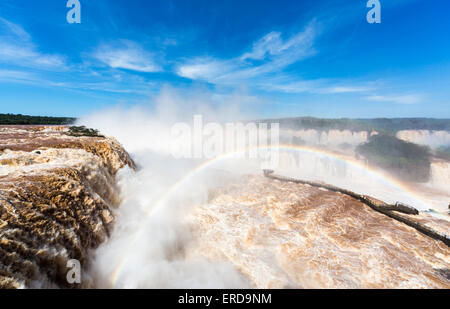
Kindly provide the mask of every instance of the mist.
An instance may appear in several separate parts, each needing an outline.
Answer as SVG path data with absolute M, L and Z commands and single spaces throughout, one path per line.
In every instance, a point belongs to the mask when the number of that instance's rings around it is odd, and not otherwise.
M 121 170 L 117 176 L 122 202 L 115 211 L 116 223 L 109 240 L 93 253 L 90 275 L 98 288 L 244 288 L 254 287 L 240 269 L 226 258 L 220 256 L 213 259 L 206 258 L 185 219 L 198 205 L 207 204 L 210 190 L 233 182 L 245 174 L 262 175 L 259 161 L 242 159 L 225 160 L 186 179 L 180 185 L 174 186 L 205 160 L 198 159 L 176 159 L 171 155 L 172 144 L 180 141 L 173 138 L 171 129 L 175 123 L 182 122 L 191 123 L 194 115 L 202 115 L 206 121 L 222 123 L 228 121 L 240 121 L 244 119 L 256 119 L 256 114 L 240 109 L 247 100 L 244 95 L 238 95 L 225 102 L 218 102 L 215 93 L 194 91 L 186 93 L 172 88 L 166 88 L 147 105 L 107 109 L 79 119 L 77 124 L 98 129 L 105 135 L 115 137 L 132 156 L 139 169 L 135 171 L 128 168 Z M 380 171 L 370 170 L 323 153 L 304 153 L 300 151 L 289 151 L 281 155 L 277 172 L 289 176 L 316 181 L 322 181 L 393 203 L 399 201 L 411 204 L 422 211 L 432 208 L 433 200 L 429 203 L 392 181 Z M 181 143 L 192 143 L 188 140 Z
M 173 199 L 165 201 L 158 209 L 154 209 L 160 198 L 182 177 L 200 163 L 200 160 L 175 159 L 171 154 L 171 146 L 174 142 L 171 130 L 172 125 L 178 122 L 191 123 L 194 115 L 200 114 L 209 121 L 220 122 L 251 117 L 249 113 L 242 112 L 238 107 L 243 97 L 236 94 L 234 102 L 218 103 L 212 93 L 199 93 L 195 91 L 186 96 L 174 89 L 166 88 L 151 102 L 145 106 L 141 105 L 129 108 L 117 107 L 99 112 L 80 119 L 78 124 L 99 129 L 103 134 L 115 137 L 130 153 L 140 170 L 123 169 L 117 176 L 120 192 L 123 199 L 120 206 L 116 211 L 117 222 L 110 239 L 95 252 L 90 274 L 94 279 L 96 286 L 107 288 L 249 288 L 251 284 L 227 261 L 207 261 L 200 253 L 195 251 L 195 240 L 191 238 L 190 230 L 183 225 L 182 220 L 194 205 L 206 202 L 208 197 L 208 190 L 218 184 L 219 180 L 214 178 L 210 171 L 197 176 L 193 181 L 176 191 Z

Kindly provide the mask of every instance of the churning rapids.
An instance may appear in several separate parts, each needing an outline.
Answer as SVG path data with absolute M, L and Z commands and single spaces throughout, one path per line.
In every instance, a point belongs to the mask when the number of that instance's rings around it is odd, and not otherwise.
M 79 287 L 123 288 L 429 288 L 450 288 L 450 249 L 444 242 L 428 237 L 415 229 L 375 211 L 360 201 L 343 194 L 312 186 L 264 178 L 259 162 L 227 157 L 206 162 L 199 160 L 175 159 L 161 149 L 170 137 L 164 134 L 167 124 L 158 117 L 142 120 L 139 111 L 131 115 L 119 110 L 109 114 L 83 119 L 81 123 L 99 128 L 103 134 L 117 138 L 66 136 L 67 128 L 56 127 L 38 128 L 2 128 L 2 152 L 0 158 L 0 287 L 72 287 L 65 282 L 66 262 L 71 259 L 79 259 L 83 266 L 83 282 Z M 278 173 L 297 178 L 328 183 L 390 203 L 399 201 L 412 205 L 422 212 L 417 216 L 405 215 L 443 234 L 450 235 L 450 223 L 444 209 L 450 200 L 448 189 L 436 189 L 431 185 L 413 186 L 402 183 L 347 156 L 332 152 L 285 145 L 279 149 L 281 153 Z M 123 126 L 116 126 L 124 119 L 134 119 Z

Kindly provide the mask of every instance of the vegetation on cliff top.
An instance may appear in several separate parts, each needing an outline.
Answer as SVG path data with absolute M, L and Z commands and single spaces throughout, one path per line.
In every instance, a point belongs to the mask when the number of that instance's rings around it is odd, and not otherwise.
M 297 130 L 300 129 L 314 129 L 320 131 L 339 130 L 362 131 L 376 131 L 387 134 L 394 134 L 402 130 L 443 130 L 450 131 L 450 119 L 409 118 L 388 118 L 366 119 L 350 119 L 346 118 L 338 119 L 328 119 L 308 117 L 298 117 L 296 118 L 289 118 L 265 120 L 260 122 L 269 123 L 275 122 L 280 123 L 280 128 Z
M 102 135 L 100 135 L 99 131 L 95 129 L 87 128 L 84 126 L 71 126 L 68 133 L 66 133 L 67 135 L 72 136 L 79 137 L 83 136 L 92 137 L 105 137 Z
M 431 154 L 428 147 L 406 142 L 389 135 L 376 135 L 370 138 L 369 142 L 358 146 L 356 150 L 359 154 L 364 156 L 368 160 L 371 165 L 376 166 L 388 171 L 397 177 L 405 181 L 422 182 L 427 182 L 430 176 L 431 164 L 430 158 Z
M 72 124 L 75 120 L 75 118 L 65 117 L 56 117 L 34 116 L 30 116 L 18 114 L 0 114 L 0 125 L 63 125 Z

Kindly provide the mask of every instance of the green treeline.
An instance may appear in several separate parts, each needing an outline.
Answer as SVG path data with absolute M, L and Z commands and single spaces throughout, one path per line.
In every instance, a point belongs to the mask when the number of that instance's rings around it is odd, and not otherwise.
M 431 163 L 430 159 L 431 155 L 430 148 L 403 141 L 393 136 L 387 135 L 376 135 L 370 138 L 369 142 L 361 145 L 357 147 L 356 151 L 367 159 L 370 164 L 381 168 L 388 171 L 395 176 L 405 181 L 418 182 L 426 182 L 430 179 Z
M 30 116 L 18 114 L 0 114 L 0 125 L 65 125 L 73 123 L 75 120 L 75 118 L 63 117 L 56 117 L 34 116 Z

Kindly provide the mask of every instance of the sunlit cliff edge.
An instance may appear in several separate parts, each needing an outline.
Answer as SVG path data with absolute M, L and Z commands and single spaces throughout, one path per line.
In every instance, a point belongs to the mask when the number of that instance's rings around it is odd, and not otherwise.
M 118 170 L 127 165 L 134 168 L 134 163 L 118 142 L 111 138 L 95 137 L 76 137 L 67 135 L 67 128 L 62 126 L 44 127 L 13 126 L 15 127 L 0 127 L 0 288 L 37 288 L 68 287 L 66 277 L 68 260 L 77 259 L 83 266 L 87 265 L 89 251 L 99 246 L 109 235 L 114 220 L 113 209 L 119 205 L 120 200 L 115 183 L 115 175 Z M 89 281 L 82 284 L 89 285 Z
M 164 255 L 152 251 L 141 260 L 144 265 L 179 264 L 185 260 L 187 265 L 200 257 L 216 263 L 225 263 L 237 271 L 249 287 L 268 288 L 450 288 L 450 248 L 443 242 L 432 238 L 407 225 L 374 211 L 364 203 L 345 195 L 309 185 L 267 179 L 260 175 L 243 175 L 239 172 L 235 178 L 210 190 L 205 201 L 180 210 L 183 235 L 187 240 L 164 243 Z M 0 127 L 0 288 L 97 288 L 101 280 L 88 276 L 105 276 L 107 283 L 116 272 L 90 272 L 91 253 L 103 243 L 107 245 L 118 238 L 120 247 L 113 245 L 111 251 L 102 251 L 109 256 L 96 262 L 111 262 L 110 255 L 121 257 L 126 249 L 117 233 L 114 223 L 129 218 L 114 209 L 122 203 L 121 189 L 116 182 L 116 172 L 127 166 L 135 169 L 135 164 L 126 151 L 115 139 L 98 136 L 69 136 L 66 127 L 16 127 Z M 145 273 L 140 264 L 134 265 L 120 274 L 136 283 L 137 287 L 178 287 L 178 282 L 164 272 L 164 281 L 152 272 Z M 450 229 L 449 222 L 424 213 L 405 217 L 448 236 Z M 85 270 L 81 286 L 67 284 L 67 261 L 78 259 Z M 142 247 L 158 247 L 158 232 L 154 226 L 147 226 L 145 215 L 143 224 L 149 228 Z M 146 196 L 152 188 L 149 183 L 137 181 L 133 186 L 144 186 L 141 193 Z M 139 205 L 131 204 L 127 211 L 139 213 Z M 139 177 L 140 173 L 132 173 L 131 177 Z M 148 176 L 157 179 L 157 172 Z M 189 277 L 189 283 L 195 282 L 195 278 Z M 152 264 L 149 260 L 156 259 L 158 263 Z M 170 230 L 163 230 L 164 234 L 171 234 Z M 157 260 L 161 255 L 168 260 Z M 139 255 L 140 251 L 127 253 Z
M 248 176 L 213 193 L 208 203 L 197 208 L 184 220 L 193 232 L 197 245 L 196 250 L 212 259 L 222 259 L 230 262 L 241 271 L 254 287 L 263 288 L 450 288 L 450 249 L 443 242 L 435 240 L 402 223 L 374 211 L 359 201 L 339 193 L 306 185 L 267 179 L 261 176 Z M 409 218 L 447 234 L 450 229 L 450 223 L 422 213 Z

